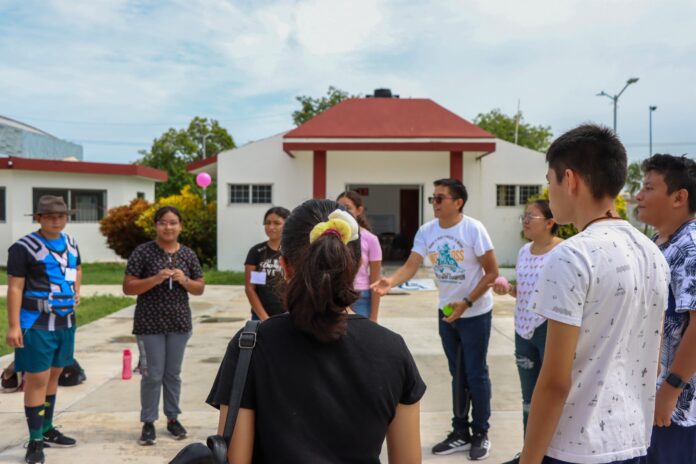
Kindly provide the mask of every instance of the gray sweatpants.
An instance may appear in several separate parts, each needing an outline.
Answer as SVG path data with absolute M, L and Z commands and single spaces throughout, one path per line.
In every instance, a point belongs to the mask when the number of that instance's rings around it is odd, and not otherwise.
M 169 419 L 176 419 L 181 412 L 179 408 L 179 401 L 181 389 L 181 380 L 180 375 L 186 344 L 192 333 L 174 333 L 136 336 L 140 355 L 141 385 L 140 395 L 141 399 L 141 413 L 140 418 L 142 422 L 155 422 L 158 418 L 160 391 L 163 390 L 164 406 L 164 414 Z

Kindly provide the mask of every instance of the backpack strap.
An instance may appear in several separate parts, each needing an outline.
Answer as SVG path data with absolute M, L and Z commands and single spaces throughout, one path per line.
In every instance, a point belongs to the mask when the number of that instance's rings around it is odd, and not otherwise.
M 225 424 L 223 435 L 224 440 L 229 444 L 233 431 L 240 406 L 250 364 L 253 349 L 256 345 L 258 328 L 261 322 L 256 320 L 251 320 L 246 323 L 239 339 L 239 344 L 240 352 L 238 362 L 235 371 L 230 397 L 228 404 L 228 412 Z

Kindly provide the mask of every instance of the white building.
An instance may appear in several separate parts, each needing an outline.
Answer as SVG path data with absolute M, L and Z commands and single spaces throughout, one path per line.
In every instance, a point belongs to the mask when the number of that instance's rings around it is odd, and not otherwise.
M 49 160 L 14 157 L 0 158 L 0 265 L 5 266 L 9 246 L 22 236 L 38 228 L 30 215 L 34 211 L 39 197 L 45 194 L 63 196 L 70 209 L 76 210 L 66 228 L 66 232 L 77 238 L 83 262 L 114 261 L 121 260 L 107 247 L 105 238 L 99 231 L 99 221 L 109 208 L 127 204 L 138 196 L 154 202 L 154 182 L 167 180 L 166 172 L 139 165 Z
M 500 265 L 513 265 L 522 243 L 518 218 L 528 197 L 539 193 L 545 181 L 546 166 L 543 154 L 501 140 L 428 99 L 361 98 L 346 100 L 291 131 L 267 138 L 189 165 L 189 171 L 196 173 L 206 171 L 218 180 L 218 268 L 241 271 L 249 247 L 265 239 L 262 226 L 263 213 L 271 206 L 278 205 L 291 209 L 309 198 L 334 198 L 346 189 L 355 189 L 364 196 L 367 215 L 383 246 L 386 260 L 400 260 L 406 256 L 418 227 L 433 218 L 433 211 L 426 198 L 432 194 L 434 180 L 446 177 L 462 179 L 470 196 L 463 212 L 484 222 L 493 240 Z

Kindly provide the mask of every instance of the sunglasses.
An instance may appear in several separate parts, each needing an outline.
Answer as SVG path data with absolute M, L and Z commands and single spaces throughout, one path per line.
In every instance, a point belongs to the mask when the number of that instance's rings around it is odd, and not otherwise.
M 433 203 L 437 204 L 441 204 L 445 199 L 449 199 L 453 200 L 455 198 L 442 195 L 437 195 L 432 197 L 428 197 L 428 200 L 429 204 L 433 204 Z

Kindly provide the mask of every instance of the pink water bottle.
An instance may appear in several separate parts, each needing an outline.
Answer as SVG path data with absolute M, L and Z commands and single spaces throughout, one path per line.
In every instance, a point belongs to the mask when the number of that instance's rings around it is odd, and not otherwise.
M 123 360 L 122 379 L 126 380 L 132 378 L 132 371 L 131 364 L 132 358 L 130 349 L 123 349 Z

